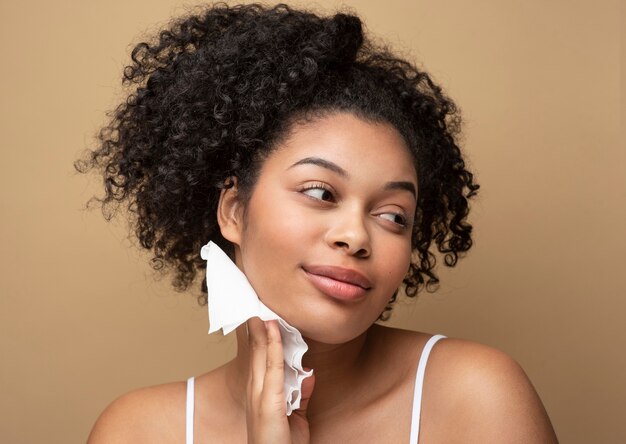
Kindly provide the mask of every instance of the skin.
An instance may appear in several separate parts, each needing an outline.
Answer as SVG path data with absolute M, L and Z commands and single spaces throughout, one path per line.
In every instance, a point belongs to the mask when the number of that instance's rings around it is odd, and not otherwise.
M 287 418 L 284 411 L 282 351 L 277 324 L 253 319 L 237 329 L 238 355 L 226 364 L 196 379 L 195 443 L 319 443 L 408 442 L 414 381 L 419 354 L 430 335 L 373 324 L 407 271 L 411 252 L 410 229 L 416 201 L 407 184 L 418 185 L 412 158 L 400 134 L 388 124 L 366 121 L 347 113 L 337 113 L 295 125 L 286 141 L 265 160 L 247 207 L 238 199 L 236 186 L 222 192 L 217 216 L 223 236 L 235 245 L 236 265 L 242 269 L 265 304 L 301 331 L 310 349 L 303 358 L 303 366 L 314 369 L 314 377 L 304 380 L 302 408 Z M 429 357 L 423 391 L 420 443 L 553 443 L 557 440 L 542 403 L 520 366 L 503 352 L 476 343 L 452 338 L 439 341 Z M 120 397 L 102 413 L 90 435 L 89 443 L 184 442 L 185 406 L 185 382 L 142 389 Z M 372 282 L 364 297 L 354 301 L 339 301 L 313 286 L 304 270 L 313 265 L 333 265 L 357 270 Z

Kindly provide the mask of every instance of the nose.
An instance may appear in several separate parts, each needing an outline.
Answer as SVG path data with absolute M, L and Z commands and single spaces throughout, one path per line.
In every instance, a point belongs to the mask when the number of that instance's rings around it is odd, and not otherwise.
M 331 225 L 326 234 L 326 242 L 331 248 L 344 250 L 347 254 L 358 257 L 368 257 L 371 253 L 371 240 L 361 212 L 356 209 L 333 214 Z

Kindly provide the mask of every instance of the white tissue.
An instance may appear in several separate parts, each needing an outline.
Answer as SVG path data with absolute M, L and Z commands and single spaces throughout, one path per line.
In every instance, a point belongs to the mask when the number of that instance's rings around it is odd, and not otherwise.
M 287 416 L 300 407 L 302 381 L 314 372 L 302 369 L 302 358 L 308 347 L 304 341 L 300 332 L 281 318 L 262 303 L 246 277 L 224 252 L 221 248 L 211 241 L 201 249 L 201 257 L 207 261 L 206 275 L 208 294 L 209 334 L 222 329 L 225 336 L 247 320 L 256 316 L 265 321 L 272 320 L 278 320 L 282 341 L 285 365 L 285 375 L 284 384 L 286 399 Z

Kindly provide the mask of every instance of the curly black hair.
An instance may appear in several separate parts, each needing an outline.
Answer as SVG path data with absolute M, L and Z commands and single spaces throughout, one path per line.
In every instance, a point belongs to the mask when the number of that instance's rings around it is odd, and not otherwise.
M 433 240 L 448 267 L 456 265 L 458 257 L 472 246 L 468 199 L 480 188 L 467 169 L 457 142 L 460 131 L 460 116 L 456 106 L 425 72 L 365 36 L 360 18 L 352 14 L 319 15 L 282 4 L 272 7 L 255 4 L 230 6 L 221 2 L 176 20 L 149 42 L 138 43 L 132 51 L 132 62 L 124 68 L 123 83 L 129 91 L 125 101 L 110 114 L 110 122 L 99 131 L 97 147 L 74 164 L 80 173 L 95 169 L 104 175 L 105 197 L 96 198 L 108 220 L 124 202 L 141 246 L 154 252 L 151 263 L 155 269 L 174 269 L 173 286 L 184 291 L 206 265 L 199 255 L 200 247 L 211 239 L 232 255 L 232 245 L 221 236 L 215 213 L 221 189 L 232 185 L 231 177 L 237 177 L 239 194 L 245 203 L 253 187 L 262 161 L 283 139 L 296 120 L 338 111 L 348 111 L 366 120 L 390 123 L 403 135 L 414 157 L 419 191 L 412 241 L 414 255 L 404 282 L 406 295 L 414 297 L 422 287 L 434 292 L 439 281 L 434 271 L 436 259 L 430 248 Z M 381 318 L 388 319 L 397 291 Z M 203 281 L 200 303 L 206 303 L 206 287 Z

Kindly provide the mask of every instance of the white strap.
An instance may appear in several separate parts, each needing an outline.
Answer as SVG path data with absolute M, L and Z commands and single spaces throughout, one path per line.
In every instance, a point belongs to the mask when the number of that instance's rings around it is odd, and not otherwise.
M 422 351 L 417 370 L 414 392 L 413 403 L 411 426 L 410 444 L 418 444 L 421 410 L 421 404 L 423 383 L 427 361 L 432 348 L 439 339 L 446 338 L 442 335 L 433 335 L 426 343 Z
M 186 444 L 193 444 L 194 438 L 193 439 L 194 423 L 194 377 L 190 377 L 187 381 L 186 411 Z

